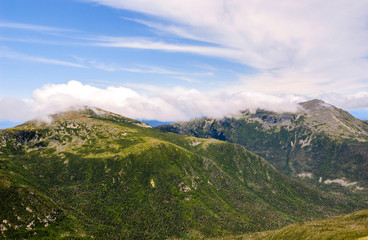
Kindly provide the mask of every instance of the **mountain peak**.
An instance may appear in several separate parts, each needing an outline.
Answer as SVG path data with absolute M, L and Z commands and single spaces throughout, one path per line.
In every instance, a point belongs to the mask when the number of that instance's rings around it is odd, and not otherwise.
M 309 101 L 298 103 L 302 107 L 301 111 L 309 116 L 304 124 L 311 126 L 319 131 L 323 131 L 331 135 L 339 136 L 345 138 L 353 138 L 362 141 L 366 142 L 368 134 L 367 130 L 363 122 L 357 119 L 347 112 L 342 109 L 336 107 L 321 100 L 317 99 L 314 99 Z
M 90 119 L 90 120 L 94 119 L 107 120 L 136 125 L 137 126 L 147 128 L 153 128 L 148 124 L 140 121 L 125 117 L 121 115 L 108 111 L 104 110 L 100 108 L 91 106 L 84 105 L 82 106 L 75 106 L 63 111 L 48 115 L 47 119 L 45 117 L 29 121 L 18 126 L 23 126 L 31 124 L 35 124 L 38 125 L 44 123 L 44 122 L 49 123 L 55 123 L 61 121 L 84 121 Z
M 61 112 L 50 116 L 53 120 L 68 119 L 68 120 L 72 119 L 87 118 L 95 118 L 107 120 L 112 120 L 136 125 L 141 127 L 150 128 L 152 127 L 149 124 L 133 119 L 125 117 L 116 113 L 111 112 L 97 107 L 92 106 L 88 106 L 84 105 L 86 106 L 79 106 L 73 107 L 67 111 Z
M 309 101 L 299 103 L 299 105 L 303 107 L 304 110 L 309 113 L 313 113 L 321 111 L 329 110 L 335 108 L 333 105 L 327 103 L 322 100 L 318 99 L 314 99 Z
M 75 106 L 68 109 L 67 110 L 58 112 L 54 114 L 48 116 L 54 120 L 67 119 L 68 119 L 89 118 L 98 116 L 106 118 L 116 117 L 119 118 L 126 118 L 118 114 L 104 110 L 103 109 L 91 106 L 84 105 L 82 106 Z

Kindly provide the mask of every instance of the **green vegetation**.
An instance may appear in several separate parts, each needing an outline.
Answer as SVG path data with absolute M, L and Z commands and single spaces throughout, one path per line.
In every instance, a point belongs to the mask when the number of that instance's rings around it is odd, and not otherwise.
M 146 239 L 189 238 L 223 236 L 275 229 L 297 222 L 318 219 L 353 211 L 361 206 L 352 204 L 339 197 L 323 194 L 315 188 L 300 183 L 281 174 L 263 159 L 247 150 L 242 146 L 211 139 L 202 139 L 184 136 L 153 129 L 142 123 L 100 110 L 86 109 L 55 115 L 51 123 L 30 122 L 12 129 L 0 131 L 0 227 L 1 235 L 11 239 L 27 238 L 64 239 L 90 238 L 103 239 Z
M 224 239 L 230 239 L 264 240 L 273 239 L 271 240 L 296 239 L 325 240 L 329 239 L 340 240 L 361 240 L 368 239 L 368 210 L 364 210 L 358 212 L 329 219 L 320 221 L 306 222 L 294 224 L 283 228 L 279 230 L 258 233 L 234 237 Z

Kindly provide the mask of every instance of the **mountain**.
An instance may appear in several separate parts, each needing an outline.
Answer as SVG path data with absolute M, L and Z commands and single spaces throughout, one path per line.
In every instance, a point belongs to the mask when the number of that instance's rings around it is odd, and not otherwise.
M 368 195 L 368 125 L 364 122 L 355 118 L 345 111 L 319 100 L 311 100 L 311 101 L 299 103 L 299 111 L 295 113 L 278 113 L 259 110 L 253 114 L 247 110 L 236 116 L 229 116 L 222 119 L 200 118 L 189 121 L 160 126 L 158 128 L 162 130 L 199 137 L 214 138 L 240 144 L 251 151 L 261 156 L 271 163 L 279 170 L 285 174 L 309 183 L 313 183 L 323 189 L 343 192 L 348 191 L 365 198 L 365 203 Z
M 154 120 L 141 120 L 141 121 L 146 123 L 153 127 L 156 127 L 162 125 L 173 123 L 174 122 L 165 122 Z
M 95 108 L 86 107 L 53 115 L 49 122 L 31 121 L 10 129 L 0 131 L 0 229 L 2 237 L 14 239 L 24 238 L 115 239 L 160 239 L 180 237 L 184 238 L 232 235 L 280 228 L 290 223 L 324 218 L 338 214 L 350 212 L 363 206 L 347 201 L 342 195 L 329 195 L 282 174 L 262 158 L 249 151 L 242 146 L 213 139 L 203 139 L 163 132 L 144 123 Z
M 322 240 L 332 239 L 337 240 L 345 240 L 349 239 L 360 240 L 364 240 L 368 239 L 368 209 L 361 211 L 324 220 L 318 221 L 298 223 L 296 224 L 290 225 L 279 230 L 263 232 L 241 236 L 237 236 L 236 239 L 257 240 L 266 240 L 270 239 L 274 240 L 289 239 L 299 239 Z M 231 240 L 235 238 L 223 238 Z

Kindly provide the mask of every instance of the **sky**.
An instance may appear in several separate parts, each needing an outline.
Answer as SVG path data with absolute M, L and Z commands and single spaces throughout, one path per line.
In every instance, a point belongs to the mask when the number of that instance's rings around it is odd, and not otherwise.
M 258 108 L 277 111 L 296 111 L 298 102 L 318 98 L 348 111 L 360 119 L 368 119 L 368 2 L 364 0 L 333 0 L 329 1 L 311 0 L 194 0 L 4 0 L 0 0 L 0 129 L 35 118 L 41 118 L 49 114 L 74 106 L 91 105 L 137 119 L 165 121 L 179 121 L 201 116 L 220 117 L 246 109 L 254 110 Z

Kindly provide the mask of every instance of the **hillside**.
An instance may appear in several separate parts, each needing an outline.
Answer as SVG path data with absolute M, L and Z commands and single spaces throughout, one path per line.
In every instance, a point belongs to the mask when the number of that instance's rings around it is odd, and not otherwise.
M 312 100 L 299 104 L 300 110 L 295 113 L 277 113 L 258 110 L 255 114 L 245 111 L 237 116 L 231 116 L 220 119 L 200 118 L 189 121 L 160 126 L 159 129 L 187 135 L 199 137 L 214 138 L 240 144 L 263 157 L 283 173 L 306 182 L 314 184 L 323 189 L 330 191 L 349 192 L 349 195 L 354 194 L 358 195 L 360 199 L 364 198 L 366 203 L 368 192 L 368 126 L 362 121 L 355 118 L 345 111 L 319 100 Z
M 236 239 L 241 240 L 241 239 L 252 240 L 266 240 L 299 239 L 322 240 L 332 239 L 337 240 L 364 240 L 368 239 L 368 210 L 361 211 L 324 220 L 318 221 L 298 223 L 296 224 L 290 225 L 279 230 L 263 232 L 241 236 L 225 238 L 224 240 Z
M 350 212 L 363 206 L 346 201 L 342 195 L 328 195 L 279 173 L 276 169 L 260 157 L 247 150 L 242 146 L 212 139 L 202 139 L 163 132 L 152 128 L 146 124 L 98 109 L 84 108 L 54 115 L 51 122 L 31 121 L 14 128 L 0 131 L 0 230 L 2 235 L 11 238 L 43 238 L 150 239 L 162 239 L 170 237 L 221 236 L 276 229 L 294 222 L 325 218 L 334 215 Z

